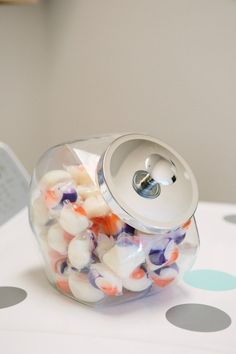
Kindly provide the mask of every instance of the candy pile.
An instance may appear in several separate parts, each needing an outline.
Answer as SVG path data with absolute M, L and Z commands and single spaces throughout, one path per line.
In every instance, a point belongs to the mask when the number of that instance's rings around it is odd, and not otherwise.
M 45 174 L 33 194 L 31 220 L 39 240 L 49 267 L 52 281 L 60 291 L 83 302 L 98 302 L 108 297 L 125 295 L 129 292 L 141 292 L 156 287 L 163 288 L 175 280 L 179 271 L 177 263 L 180 255 L 179 245 L 184 239 L 189 223 L 185 224 L 182 228 L 162 235 L 152 235 L 144 234 L 126 224 L 112 212 L 101 196 L 99 189 L 93 182 L 82 165 L 68 166 L 65 170 L 54 170 Z

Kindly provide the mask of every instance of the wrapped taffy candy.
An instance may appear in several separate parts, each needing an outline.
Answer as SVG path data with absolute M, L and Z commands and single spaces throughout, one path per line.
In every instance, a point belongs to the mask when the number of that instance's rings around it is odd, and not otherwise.
M 156 138 L 139 134 L 115 135 L 85 139 L 53 147 L 42 156 L 34 170 L 31 185 L 29 213 L 31 225 L 39 243 L 43 255 L 47 277 L 53 286 L 63 294 L 83 303 L 92 305 L 121 303 L 145 296 L 158 294 L 161 290 L 175 283 L 193 265 L 199 245 L 199 240 L 194 215 L 198 200 L 197 184 L 191 169 L 182 157 L 170 147 Z

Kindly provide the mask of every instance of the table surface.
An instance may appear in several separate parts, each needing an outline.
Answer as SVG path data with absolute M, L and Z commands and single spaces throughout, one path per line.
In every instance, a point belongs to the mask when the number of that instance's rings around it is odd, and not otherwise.
M 236 295 L 235 290 L 214 292 L 195 288 L 188 285 L 182 281 L 164 290 L 160 294 L 125 304 L 107 308 L 93 308 L 87 307 L 61 295 L 48 283 L 44 273 L 42 259 L 36 242 L 28 223 L 27 209 L 23 210 L 0 228 L 0 286 L 14 286 L 26 289 L 28 296 L 24 301 L 14 306 L 0 309 L 0 340 L 1 352 L 5 354 L 70 353 L 122 353 L 137 354 L 150 352 L 167 354 L 204 354 L 209 353 L 236 354 Z M 215 269 L 233 274 L 236 270 L 235 252 L 236 248 L 236 224 L 232 224 L 222 219 L 225 215 L 236 214 L 236 206 L 231 204 L 221 204 L 201 202 L 196 213 L 196 218 L 199 230 L 201 245 L 197 260 L 192 269 Z M 166 311 L 173 306 L 185 303 L 196 303 L 209 305 L 219 308 L 231 316 L 232 323 L 227 329 L 216 332 L 196 332 L 182 329 L 174 326 L 166 320 Z

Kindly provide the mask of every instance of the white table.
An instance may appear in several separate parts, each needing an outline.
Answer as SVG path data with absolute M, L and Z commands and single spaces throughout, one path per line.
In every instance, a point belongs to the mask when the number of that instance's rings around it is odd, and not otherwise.
M 0 228 L 0 286 L 15 286 L 25 289 L 29 295 L 23 302 L 11 307 L 0 309 L 0 352 L 4 354 L 11 354 L 80 353 L 118 353 L 139 354 L 143 353 L 184 354 L 204 354 L 209 353 L 236 354 L 236 294 L 235 290 L 220 292 L 208 291 L 194 288 L 182 282 L 164 291 L 159 295 L 140 300 L 111 308 L 101 309 L 94 309 L 79 304 L 72 300 L 61 295 L 55 290 L 49 284 L 44 274 L 41 256 L 37 248 L 37 244 L 28 223 L 27 209 L 24 209 L 7 223 Z M 223 216 L 229 214 L 236 214 L 236 209 L 235 205 L 200 202 L 196 216 L 201 240 L 201 248 L 194 269 L 209 268 L 225 271 L 232 274 L 236 274 L 236 225 L 228 223 L 223 220 Z M 208 333 L 195 332 L 181 329 L 170 324 L 165 317 L 166 312 L 170 307 L 184 303 L 200 303 L 217 307 L 229 314 L 232 320 L 232 325 L 223 331 Z

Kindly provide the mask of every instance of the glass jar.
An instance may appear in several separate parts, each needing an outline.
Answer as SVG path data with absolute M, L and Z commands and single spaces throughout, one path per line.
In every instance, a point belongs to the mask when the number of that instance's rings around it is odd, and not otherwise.
M 140 134 L 132 134 L 120 135 L 113 135 L 84 139 L 56 146 L 48 150 L 40 159 L 34 171 L 31 184 L 29 213 L 30 223 L 39 243 L 43 255 L 47 277 L 53 286 L 63 294 L 83 303 L 91 305 L 118 303 L 157 293 L 175 282 L 193 265 L 199 245 L 199 238 L 194 216 L 198 200 L 198 192 L 196 180 L 190 168 L 183 158 L 170 147 L 158 139 Z

